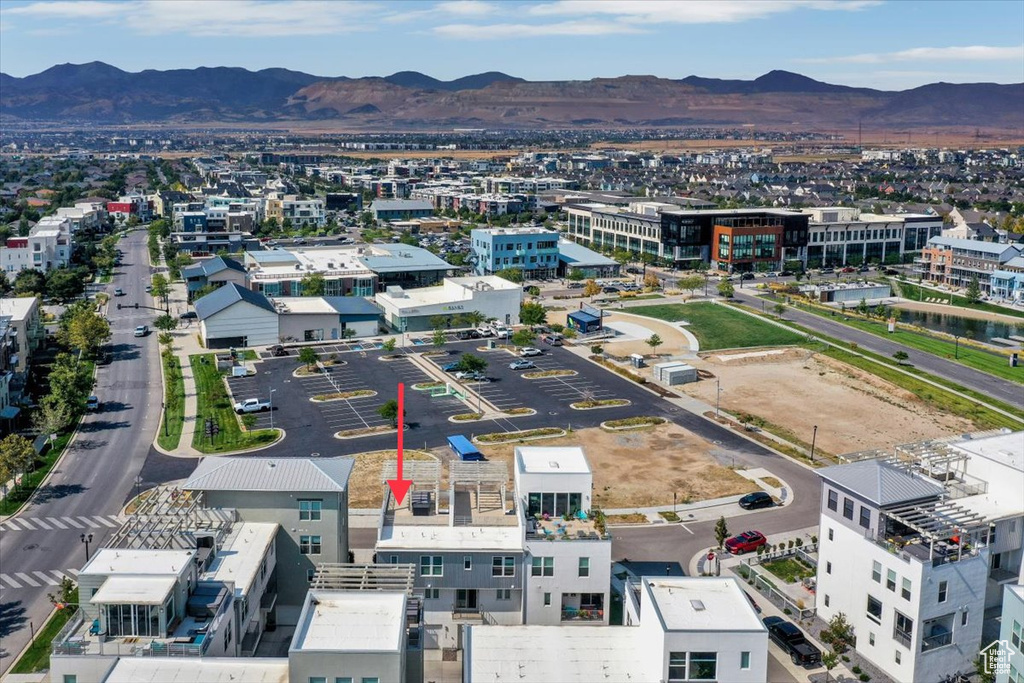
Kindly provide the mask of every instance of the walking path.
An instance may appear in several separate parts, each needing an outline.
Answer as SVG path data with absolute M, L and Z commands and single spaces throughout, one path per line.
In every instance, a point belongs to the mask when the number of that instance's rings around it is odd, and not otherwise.
M 165 451 L 154 440 L 154 448 L 169 455 L 188 457 L 199 457 L 204 455 L 192 446 L 196 428 L 197 402 L 197 394 L 193 370 L 190 364 L 191 355 L 205 352 L 197 338 L 199 330 L 198 325 L 192 320 L 181 321 L 179 316 L 188 310 L 187 288 L 183 281 L 170 282 L 169 306 L 171 315 L 179 319 L 179 326 L 171 333 L 174 338 L 172 348 L 179 359 L 184 386 L 184 410 L 181 436 L 177 447 L 171 451 Z

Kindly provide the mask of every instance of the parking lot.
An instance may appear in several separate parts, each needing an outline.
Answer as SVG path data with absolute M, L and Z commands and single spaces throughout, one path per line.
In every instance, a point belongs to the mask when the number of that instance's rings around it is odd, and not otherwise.
M 313 345 L 312 348 L 322 357 L 326 355 L 337 353 L 372 351 L 383 349 L 383 338 L 374 338 L 372 339 L 346 340 L 337 340 Z M 403 342 L 399 341 L 396 350 L 407 348 L 421 351 L 433 345 L 433 334 L 415 333 L 407 333 Z M 299 351 L 297 347 L 285 347 L 283 357 L 296 357 Z M 267 349 L 258 353 L 262 359 L 274 358 L 273 354 Z M 458 342 L 454 332 L 446 332 L 446 339 L 449 343 Z

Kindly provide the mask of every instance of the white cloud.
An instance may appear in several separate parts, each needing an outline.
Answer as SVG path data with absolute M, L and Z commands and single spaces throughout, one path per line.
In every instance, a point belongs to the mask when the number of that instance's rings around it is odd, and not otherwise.
M 36 2 L 25 5 L 6 8 L 1 11 L 6 15 L 22 15 L 43 18 L 49 17 L 56 18 L 98 19 L 105 17 L 116 16 L 124 12 L 126 8 L 125 3 L 109 2 L 94 0 L 84 0 L 80 2 L 74 1 Z
M 497 7 L 491 3 L 478 0 L 454 0 L 436 4 L 433 9 L 436 11 L 451 15 L 467 17 L 476 17 L 489 15 L 498 11 Z
M 488 40 L 500 38 L 513 38 L 517 39 L 558 35 L 569 36 L 584 36 L 645 33 L 645 29 L 620 23 L 601 21 L 585 20 L 581 21 L 569 21 L 546 24 L 526 24 L 510 23 L 479 25 L 469 24 L 452 24 L 437 26 L 432 29 L 433 33 L 446 37 L 479 40 Z
M 563 16 L 612 15 L 629 22 L 695 24 L 740 22 L 799 9 L 809 9 L 827 11 L 855 11 L 880 4 L 879 0 L 853 0 L 846 2 L 827 0 L 663 0 L 559 0 L 555 2 L 534 5 L 529 8 L 529 13 L 538 16 Z
M 886 53 L 864 53 L 853 55 L 796 60 L 804 63 L 833 63 L 878 64 L 893 62 L 920 61 L 1015 61 L 1019 62 L 1024 61 L 1024 45 L 1010 47 L 994 46 L 975 46 L 921 47 Z

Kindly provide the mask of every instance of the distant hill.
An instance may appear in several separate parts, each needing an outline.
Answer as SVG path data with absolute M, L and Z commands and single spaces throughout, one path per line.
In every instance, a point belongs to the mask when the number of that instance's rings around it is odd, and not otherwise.
M 965 126 L 1024 130 L 1024 84 L 932 84 L 904 91 L 892 92 L 825 83 L 792 72 L 776 70 L 750 81 L 692 77 L 676 80 L 647 76 L 626 76 L 578 81 L 527 81 L 494 71 L 444 82 L 416 71 L 403 71 L 384 77 L 328 78 L 277 68 L 258 71 L 225 67 L 128 72 L 98 61 L 80 65 L 62 64 L 22 79 L 0 74 L 0 116 L 7 120 L 59 122 L 77 124 L 245 122 L 334 121 L 345 127 L 416 129 L 458 126 L 540 128 L 572 126 L 611 127 L 636 126 L 740 125 L 748 124 L 812 130 L 880 126 Z

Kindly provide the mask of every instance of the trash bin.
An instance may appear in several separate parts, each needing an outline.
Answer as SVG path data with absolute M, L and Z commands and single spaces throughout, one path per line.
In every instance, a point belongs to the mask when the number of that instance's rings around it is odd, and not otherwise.
M 495 340 L 491 339 L 488 339 L 487 344 L 487 348 L 490 349 L 494 349 L 495 347 Z

